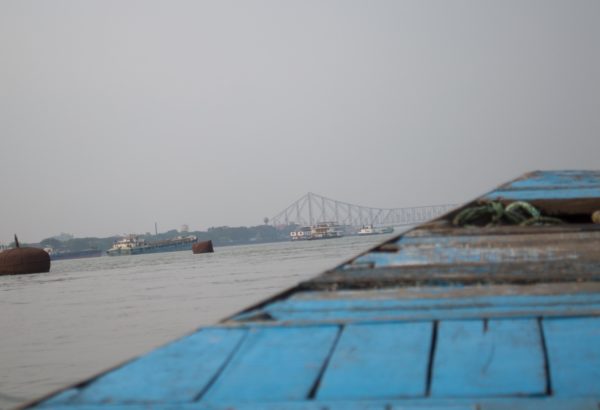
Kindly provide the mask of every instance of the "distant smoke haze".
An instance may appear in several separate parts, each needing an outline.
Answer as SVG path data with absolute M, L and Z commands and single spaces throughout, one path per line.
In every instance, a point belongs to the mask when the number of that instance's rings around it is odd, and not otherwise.
M 379 207 L 399 207 L 463 202 L 531 169 L 599 168 L 600 136 L 600 1 L 585 1 L 315 1 L 66 1 L 5 0 L 0 5 L 0 170 L 2 199 L 0 203 L 0 242 L 10 242 L 15 231 L 25 243 L 66 232 L 79 236 L 104 236 L 134 232 L 154 232 L 154 221 L 163 232 L 187 224 L 192 231 L 214 226 L 259 225 L 308 191 L 351 203 Z

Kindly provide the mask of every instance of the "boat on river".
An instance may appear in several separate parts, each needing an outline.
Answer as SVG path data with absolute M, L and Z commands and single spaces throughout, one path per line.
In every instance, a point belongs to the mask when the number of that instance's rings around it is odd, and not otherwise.
M 344 231 L 343 227 L 334 222 L 322 222 L 314 225 L 302 227 L 295 231 L 290 232 L 290 238 L 293 240 L 306 240 L 325 239 L 338 238 L 344 236 Z
M 148 242 L 134 235 L 130 235 L 114 242 L 113 246 L 107 251 L 107 255 L 111 256 L 132 255 L 166 252 L 180 251 L 187 250 L 191 250 L 193 245 L 199 241 L 195 235 L 181 236 L 172 239 L 150 242 Z
M 375 227 L 372 225 L 365 225 L 360 228 L 357 233 L 359 235 L 365 235 L 386 234 L 393 233 L 394 229 L 393 227 Z
M 600 208 L 600 171 L 541 171 L 524 175 L 438 218 L 408 230 L 315 277 L 256 304 L 212 326 L 204 326 L 186 336 L 131 361 L 31 403 L 25 407 L 40 410 L 177 408 L 182 409 L 288 409 L 292 410 L 345 409 L 575 409 L 598 410 L 600 401 L 600 224 L 593 217 Z

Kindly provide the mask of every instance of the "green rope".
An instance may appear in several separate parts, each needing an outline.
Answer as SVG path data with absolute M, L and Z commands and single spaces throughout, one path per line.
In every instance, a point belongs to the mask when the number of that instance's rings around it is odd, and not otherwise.
M 460 226 L 464 227 L 479 226 L 518 225 L 522 226 L 541 225 L 552 225 L 564 223 L 560 219 L 541 215 L 540 211 L 532 205 L 523 201 L 517 201 L 511 203 L 505 207 L 499 202 L 493 202 L 481 203 L 475 206 L 463 209 L 454 218 L 452 222 L 453 226 Z
M 511 214 L 519 213 L 521 216 L 523 212 L 529 215 L 530 218 L 538 218 L 541 216 L 541 212 L 532 205 L 526 202 L 521 201 L 511 202 L 505 209 L 505 212 Z
M 453 220 L 453 225 L 458 226 L 468 226 L 486 224 L 486 221 L 494 218 L 495 214 L 495 208 L 489 205 L 482 205 L 463 209 L 462 211 L 457 214 Z
M 542 225 L 553 225 L 562 224 L 565 222 L 558 218 L 543 216 L 541 216 L 537 218 L 531 218 L 525 221 L 520 224 L 521 226 Z

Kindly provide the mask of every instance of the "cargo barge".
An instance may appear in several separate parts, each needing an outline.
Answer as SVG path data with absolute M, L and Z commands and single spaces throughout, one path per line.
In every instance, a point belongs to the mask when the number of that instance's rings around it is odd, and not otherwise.
M 531 173 L 506 184 L 434 220 L 411 229 L 310 280 L 301 283 L 212 326 L 205 327 L 152 352 L 29 404 L 26 408 L 41 409 L 248 409 L 332 410 L 337 409 L 581 409 L 598 410 L 600 401 L 600 224 L 591 223 L 600 207 L 600 171 L 548 171 Z
M 147 242 L 143 239 L 141 239 L 134 235 L 131 235 L 115 241 L 113 245 L 106 253 L 110 256 L 135 255 L 142 254 L 191 250 L 193 245 L 198 241 L 197 237 L 193 235 L 165 240 L 152 242 Z

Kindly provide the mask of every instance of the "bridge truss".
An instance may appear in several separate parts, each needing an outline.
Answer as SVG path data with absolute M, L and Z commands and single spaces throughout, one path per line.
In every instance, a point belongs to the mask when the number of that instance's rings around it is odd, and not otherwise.
M 335 200 L 313 193 L 309 192 L 286 208 L 270 220 L 273 226 L 295 224 L 306 226 L 313 225 L 319 222 L 337 222 L 338 224 L 358 227 L 368 225 L 379 226 L 400 226 L 411 225 L 428 221 L 447 212 L 457 205 L 443 205 L 402 208 L 377 208 L 361 206 Z

